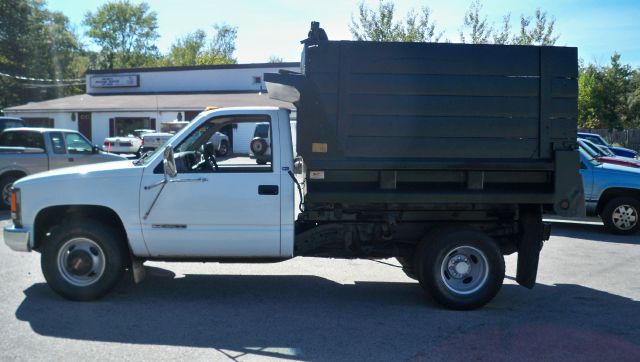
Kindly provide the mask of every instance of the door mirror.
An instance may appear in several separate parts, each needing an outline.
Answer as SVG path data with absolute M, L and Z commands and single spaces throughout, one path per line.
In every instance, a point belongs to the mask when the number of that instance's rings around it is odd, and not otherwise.
M 169 145 L 164 148 L 164 170 L 165 178 L 172 178 L 176 177 L 177 173 L 177 169 L 174 157 L 173 148 Z
M 94 154 L 98 154 L 100 151 L 100 147 L 96 145 L 93 145 L 92 148 L 92 153 Z

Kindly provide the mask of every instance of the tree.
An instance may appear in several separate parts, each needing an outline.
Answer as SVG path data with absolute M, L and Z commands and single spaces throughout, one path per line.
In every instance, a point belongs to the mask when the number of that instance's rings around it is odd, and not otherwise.
M 169 54 L 160 61 L 160 65 L 177 66 L 204 65 L 213 64 L 235 64 L 237 61 L 233 54 L 235 51 L 235 44 L 237 36 L 237 28 L 224 24 L 213 24 L 214 35 L 208 43 L 205 30 L 199 29 L 181 38 L 177 39 L 170 49 Z
M 0 73 L 5 74 L 0 76 L 0 108 L 21 104 L 31 101 L 37 101 L 83 92 L 82 80 L 76 80 L 82 77 L 87 65 L 87 61 L 76 35 L 72 30 L 68 19 L 61 13 L 48 11 L 42 1 L 32 0 L 3 0 L 0 5 Z
M 285 60 L 281 57 L 275 56 L 270 56 L 268 60 L 268 63 L 283 63 L 284 61 Z
M 535 24 L 532 28 L 532 18 L 521 15 L 520 22 L 520 33 L 512 39 L 512 43 L 519 45 L 554 45 L 560 36 L 554 35 L 555 17 L 548 18 L 547 11 L 542 11 L 538 8 L 535 12 Z
M 404 19 L 396 22 L 394 21 L 395 11 L 394 3 L 380 0 L 377 11 L 369 8 L 362 2 L 359 4 L 357 20 L 352 16 L 351 22 L 349 28 L 355 40 L 382 41 L 428 42 L 438 42 L 441 38 L 444 32 L 436 32 L 436 24 L 431 21 L 431 13 L 429 7 L 423 7 L 419 13 L 414 10 L 410 10 Z
M 176 40 L 175 44 L 172 44 L 170 50 L 163 63 L 166 65 L 177 66 L 186 66 L 195 65 L 198 63 L 198 59 L 206 45 L 206 34 L 203 30 L 199 29 L 196 31 Z
M 632 71 L 629 65 L 621 65 L 619 53 L 613 53 L 610 65 L 602 67 L 591 65 L 580 70 L 578 106 L 579 116 L 579 126 L 585 128 L 597 128 L 620 129 L 637 126 L 636 119 L 633 97 L 636 91 L 633 87 Z
M 599 71 L 596 66 L 590 64 L 586 67 L 579 67 L 578 92 L 578 124 L 579 128 L 583 128 L 592 129 L 601 127 L 600 120 L 596 117 L 598 105 L 596 105 L 597 101 L 595 97 L 596 89 L 598 86 Z
M 86 12 L 83 24 L 90 28 L 86 34 L 97 45 L 101 48 L 100 53 L 99 66 L 106 69 L 136 67 L 145 66 L 158 57 L 158 50 L 154 42 L 159 36 L 157 30 L 158 26 L 156 13 L 151 11 L 148 4 L 143 2 L 137 5 L 131 3 L 127 0 L 108 2 L 100 7 L 95 13 Z
M 485 44 L 490 43 L 491 37 L 494 31 L 492 25 L 488 23 L 487 17 L 481 15 L 482 5 L 479 0 L 474 0 L 467 11 L 465 12 L 463 25 L 463 29 L 460 33 L 460 38 L 462 43 L 469 42 L 473 44 Z M 465 37 L 465 28 L 469 33 Z
M 460 33 L 461 42 L 465 43 L 467 42 L 475 44 L 486 44 L 490 43 L 499 44 L 530 45 L 554 45 L 560 36 L 554 34 L 556 18 L 548 15 L 546 11 L 536 9 L 533 17 L 522 15 L 520 17 L 520 30 L 518 34 L 512 34 L 511 18 L 511 14 L 508 13 L 502 17 L 502 24 L 499 30 L 496 30 L 493 25 L 488 22 L 487 16 L 482 14 L 482 5 L 480 0 L 474 0 L 465 14 L 463 25 L 463 29 Z
M 201 64 L 233 64 L 237 63 L 237 59 L 233 56 L 236 46 L 237 32 L 237 28 L 226 24 L 213 24 L 214 34 L 208 48 L 198 62 Z
M 640 127 L 640 68 L 638 68 L 632 72 L 630 79 L 630 91 L 628 97 L 628 106 L 630 122 L 632 123 L 634 128 Z

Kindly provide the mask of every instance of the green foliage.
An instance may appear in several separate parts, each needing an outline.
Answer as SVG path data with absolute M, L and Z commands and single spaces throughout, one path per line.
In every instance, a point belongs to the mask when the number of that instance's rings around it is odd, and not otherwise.
M 90 28 L 86 34 L 97 45 L 101 48 L 98 66 L 105 69 L 137 67 L 142 67 L 154 62 L 160 56 L 154 41 L 159 37 L 157 30 L 157 14 L 149 9 L 149 5 L 143 2 L 137 5 L 131 3 L 127 0 L 108 2 L 99 7 L 95 13 L 86 12 L 83 24 Z
M 223 64 L 235 64 L 237 61 L 233 54 L 235 50 L 235 44 L 237 36 L 237 28 L 224 24 L 214 24 L 214 34 L 211 40 L 207 44 L 207 36 L 204 30 L 200 29 L 183 37 L 178 39 L 171 47 L 169 54 L 160 61 L 161 65 L 174 66 L 187 66 L 200 65 Z
M 0 72 L 10 76 L 0 76 L 0 109 L 33 101 L 39 101 L 83 92 L 83 86 L 72 81 L 55 81 L 81 78 L 86 69 L 88 62 L 82 50 L 77 36 L 73 31 L 68 18 L 61 13 L 48 11 L 43 0 L 2 0 L 0 6 Z M 16 76 L 49 80 L 20 79 Z
M 630 79 L 630 91 L 627 99 L 628 103 L 629 118 L 636 128 L 640 126 L 640 67 L 632 72 Z
M 174 44 L 171 47 L 168 55 L 163 59 L 162 64 L 164 65 L 177 66 L 185 66 L 196 65 L 199 57 L 206 45 L 206 34 L 203 30 L 199 29 L 196 31 L 176 40 Z
M 380 0 L 377 11 L 369 8 L 362 1 L 359 5 L 358 18 L 352 17 L 349 28 L 355 40 L 380 41 L 432 42 L 438 42 L 442 36 L 443 32 L 436 32 L 436 25 L 431 21 L 430 17 L 431 13 L 429 7 L 423 7 L 419 13 L 412 9 L 402 21 L 394 21 L 395 11 L 394 3 Z
M 512 44 L 521 45 L 554 45 L 560 36 L 554 35 L 555 18 L 553 16 L 549 19 L 546 11 L 542 11 L 538 8 L 535 12 L 535 24 L 532 24 L 532 18 L 521 15 L 520 22 L 520 33 L 512 39 Z
M 518 34 L 512 34 L 511 17 L 510 13 L 503 16 L 501 27 L 497 29 L 487 21 L 487 16 L 482 14 L 482 5 L 480 0 L 474 0 L 465 14 L 462 31 L 460 33 L 461 42 L 465 43 L 468 42 L 474 44 L 487 44 L 491 43 L 498 44 L 531 45 L 554 45 L 560 36 L 554 34 L 555 24 L 556 19 L 538 8 L 535 12 L 533 17 L 522 15 L 520 17 L 520 28 Z
M 281 57 L 275 56 L 270 56 L 268 60 L 268 63 L 283 63 L 284 61 L 285 60 Z
M 487 17 L 481 15 L 482 5 L 479 0 L 475 0 L 471 4 L 469 8 L 465 13 L 464 17 L 463 28 L 468 30 L 468 35 L 465 36 L 465 32 L 464 30 L 460 32 L 461 43 L 469 42 L 473 44 L 486 44 L 490 42 L 492 33 L 494 32 L 492 25 L 487 22 Z
M 608 66 L 589 65 L 580 69 L 578 106 L 579 116 L 579 128 L 602 128 L 613 129 L 634 128 L 639 126 L 638 97 L 640 91 L 638 87 L 638 70 L 633 72 L 630 66 L 620 64 L 620 54 L 614 53 Z

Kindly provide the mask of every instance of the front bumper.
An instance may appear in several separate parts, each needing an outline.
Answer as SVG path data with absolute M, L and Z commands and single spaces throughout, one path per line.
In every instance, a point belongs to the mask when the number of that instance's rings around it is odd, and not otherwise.
M 30 233 L 29 229 L 21 228 L 16 228 L 13 224 L 8 226 L 4 227 L 4 233 L 3 233 L 5 244 L 15 251 L 27 252 L 31 251 L 29 243 L 29 239 Z

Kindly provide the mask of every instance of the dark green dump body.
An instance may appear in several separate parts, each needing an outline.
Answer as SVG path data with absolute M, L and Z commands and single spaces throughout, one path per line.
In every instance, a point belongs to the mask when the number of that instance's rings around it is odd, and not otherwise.
M 573 215 L 583 202 L 576 144 L 577 94 L 577 48 L 562 47 L 327 41 L 304 48 L 301 73 L 265 74 L 270 96 L 295 103 L 297 110 L 297 153 L 302 156 L 307 167 L 307 205 L 327 203 L 352 205 L 369 203 L 403 205 L 454 203 L 509 204 L 542 204 L 562 215 Z

